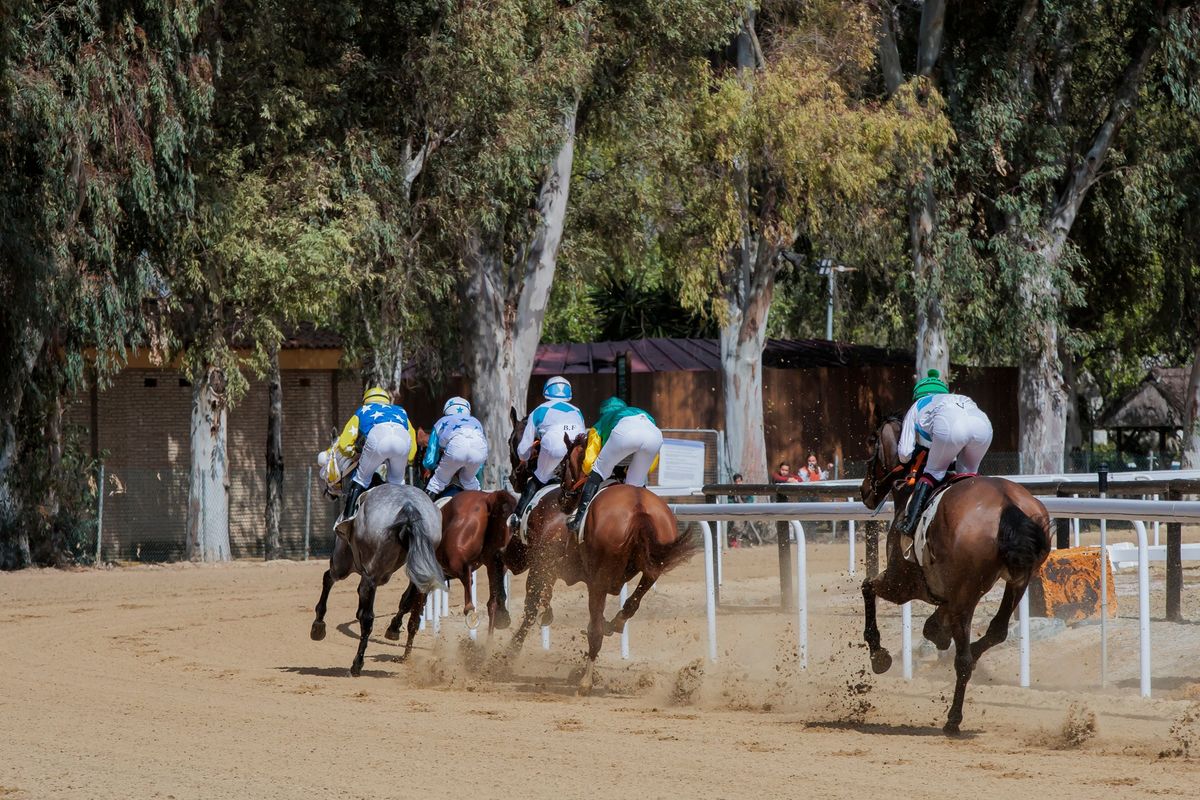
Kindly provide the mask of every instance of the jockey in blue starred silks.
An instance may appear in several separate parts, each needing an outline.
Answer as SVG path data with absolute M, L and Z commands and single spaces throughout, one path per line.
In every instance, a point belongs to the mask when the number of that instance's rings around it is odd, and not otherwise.
M 571 403 L 572 391 L 569 381 L 561 376 L 555 376 L 548 380 L 543 391 L 544 402 L 535 409 L 529 416 L 525 430 L 517 448 L 518 458 L 528 459 L 536 441 L 541 442 L 537 465 L 520 498 L 515 512 L 510 518 L 510 525 L 515 528 L 521 516 L 537 491 L 551 481 L 558 466 L 567 452 L 565 438 L 572 438 L 585 432 L 586 428 L 582 412 Z
M 643 487 L 662 447 L 663 437 L 652 416 L 643 410 L 628 405 L 618 397 L 610 397 L 601 405 L 599 418 L 589 433 L 589 445 L 582 469 L 590 473 L 582 489 L 577 510 L 568 523 L 568 528 L 576 533 L 587 508 L 603 481 L 610 477 L 615 467 L 626 458 L 631 458 L 625 480 L 626 485 Z
M 444 404 L 443 411 L 444 416 L 434 424 L 422 466 L 434 472 L 425 489 L 435 499 L 442 493 L 456 476 L 464 490 L 480 490 L 480 485 L 477 474 L 488 457 L 488 446 L 483 427 L 479 420 L 472 416 L 470 403 L 462 397 L 452 397 Z
M 925 378 L 917 383 L 913 392 L 913 403 L 903 420 L 897 453 L 901 463 L 910 463 L 918 447 L 927 449 L 928 456 L 899 529 L 905 535 L 912 536 L 925 505 L 937 483 L 941 482 L 951 464 L 957 460 L 957 473 L 962 474 L 976 474 L 992 440 L 993 432 L 990 420 L 969 397 L 952 393 L 937 371 L 931 369 Z
M 363 404 L 347 422 L 335 445 L 344 456 L 352 457 L 356 452 L 361 454 L 357 468 L 347 490 L 342 520 L 354 515 L 359 496 L 368 488 L 375 473 L 382 465 L 387 465 L 387 483 L 400 485 L 405 483 L 405 467 L 415 457 L 416 443 L 415 432 L 406 412 L 401 406 L 392 404 L 389 394 L 380 387 L 372 387 L 364 393 Z

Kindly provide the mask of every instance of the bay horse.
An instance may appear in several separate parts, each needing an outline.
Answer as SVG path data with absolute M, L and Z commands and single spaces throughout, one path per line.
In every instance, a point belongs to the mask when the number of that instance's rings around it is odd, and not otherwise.
M 487 607 L 490 635 L 497 629 L 506 629 L 511 622 L 506 607 L 503 550 L 509 539 L 508 518 L 516 504 L 516 499 L 506 490 L 490 492 L 463 490 L 453 496 L 441 509 L 442 537 L 436 551 L 437 560 L 446 576 L 459 579 L 464 591 L 464 613 L 469 627 L 474 628 L 478 623 L 478 616 L 471 598 L 471 575 L 481 566 L 486 568 L 489 584 L 489 596 Z M 414 584 L 410 584 L 401 599 L 399 608 L 384 636 L 390 640 L 398 640 L 404 616 L 408 612 L 407 638 L 403 658 L 410 654 L 415 636 L 419 628 L 419 617 L 427 596 Z
M 529 527 L 531 571 L 527 586 L 526 612 L 517 633 L 527 631 L 539 600 L 548 602 L 555 579 L 561 579 L 569 585 L 584 581 L 588 590 L 589 623 L 587 660 L 579 684 L 580 693 L 587 694 L 593 686 L 594 666 L 605 636 L 621 632 L 638 610 L 643 596 L 663 574 L 689 558 L 696 548 L 689 537 L 679 535 L 675 517 L 662 499 L 645 488 L 620 484 L 609 487 L 594 498 L 582 529 L 583 541 L 566 529 L 566 516 L 576 509 L 586 476 L 582 469 L 588 435 L 582 434 L 574 438 L 564 437 L 569 451 L 559 467 L 560 487 L 532 514 Z M 604 618 L 608 595 L 619 595 L 622 586 L 640 572 L 639 584 L 610 622 Z M 519 648 L 521 639 L 514 635 L 514 641 Z
M 951 735 L 959 733 L 966 687 L 976 664 L 985 651 L 1006 640 L 1010 618 L 1032 578 L 1050 552 L 1049 516 L 1043 504 L 1022 486 L 1001 478 L 980 476 L 964 477 L 946 488 L 927 530 L 927 556 L 924 568 L 903 558 L 897 525 L 912 491 L 896 452 L 901 430 L 901 418 L 892 414 L 867 440 L 872 453 L 861 487 L 862 500 L 871 510 L 879 507 L 890 493 L 895 503 L 895 515 L 887 536 L 887 567 L 880 575 L 861 584 L 865 610 L 865 632 L 873 671 L 879 675 L 890 668 L 892 657 L 881 645 L 876 619 L 876 597 L 900 604 L 919 599 L 936 607 L 923 627 L 923 635 L 943 651 L 954 643 L 956 682 L 953 700 L 943 731 Z M 972 620 L 977 604 L 1001 578 L 1006 584 L 997 613 L 981 638 L 971 643 Z

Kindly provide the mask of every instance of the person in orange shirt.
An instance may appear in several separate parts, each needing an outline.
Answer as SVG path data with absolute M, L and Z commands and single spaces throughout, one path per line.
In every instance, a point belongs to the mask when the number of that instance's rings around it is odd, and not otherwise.
M 806 465 L 800 469 L 800 477 L 803 482 L 816 482 L 825 479 L 827 476 L 820 468 L 815 454 L 809 454 Z

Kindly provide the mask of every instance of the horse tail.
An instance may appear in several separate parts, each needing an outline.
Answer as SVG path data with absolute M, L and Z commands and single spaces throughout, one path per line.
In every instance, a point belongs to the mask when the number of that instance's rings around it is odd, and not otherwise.
M 406 569 L 411 582 L 424 594 L 441 585 L 446 578 L 437 560 L 435 549 L 441 538 L 440 521 L 440 513 L 435 510 L 433 525 L 413 500 L 408 500 L 402 505 L 397 521 L 389 527 L 389 531 L 403 543 L 407 540 L 407 550 Z
M 636 528 L 639 541 L 644 550 L 645 563 L 658 565 L 662 573 L 666 573 L 690 558 L 698 549 L 696 541 L 689 531 L 675 537 L 671 542 L 664 544 L 656 543 L 654 518 L 646 511 L 640 508 L 635 514 L 632 523 Z
M 1049 552 L 1049 538 L 1044 526 L 1036 521 L 1015 505 L 1007 505 L 1001 512 L 998 529 L 997 541 L 1000 560 L 1012 578 L 1027 576 L 1045 559 Z

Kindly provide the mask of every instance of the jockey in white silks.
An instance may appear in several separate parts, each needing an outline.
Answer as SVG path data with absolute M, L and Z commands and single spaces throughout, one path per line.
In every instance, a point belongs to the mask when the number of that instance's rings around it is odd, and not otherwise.
M 386 464 L 387 468 L 386 480 L 390 484 L 405 484 L 405 468 L 415 456 L 416 444 L 415 433 L 407 414 L 401 406 L 392 404 L 389 394 L 380 387 L 372 387 L 364 393 L 363 404 L 347 422 L 335 445 L 344 456 L 351 457 L 356 453 L 361 453 L 357 468 L 346 492 L 346 499 L 342 519 L 347 519 L 354 515 L 359 496 L 368 488 L 376 471 Z
M 577 510 L 568 522 L 568 529 L 576 533 L 587 508 L 603 482 L 611 476 L 616 466 L 627 458 L 631 459 L 623 482 L 630 486 L 644 487 L 663 444 L 663 435 L 650 414 L 641 409 L 629 405 L 619 398 L 611 397 L 602 403 L 598 420 L 589 433 L 589 442 L 582 469 L 589 475 L 582 488 Z
M 929 370 L 927 377 L 916 383 L 913 394 L 914 402 L 903 420 L 897 453 L 901 463 L 909 464 L 919 447 L 928 450 L 928 456 L 899 529 L 905 535 L 912 536 L 925 505 L 937 484 L 943 480 L 950 465 L 957 461 L 957 474 L 976 474 L 992 440 L 993 430 L 989 419 L 968 396 L 951 393 L 936 370 Z
M 515 526 L 535 494 L 553 479 L 556 469 L 567 453 L 566 438 L 572 438 L 585 432 L 586 428 L 582 412 L 570 402 L 572 391 L 569 381 L 561 376 L 555 376 L 548 380 L 543 391 L 544 402 L 529 415 L 525 430 L 517 448 L 518 457 L 525 460 L 529 457 L 536 442 L 540 440 L 540 448 L 536 467 L 519 500 L 515 511 L 510 520 L 510 525 Z
M 432 498 L 437 498 L 456 477 L 464 490 L 480 490 L 478 473 L 488 457 L 488 444 L 482 424 L 471 413 L 470 403 L 464 397 L 451 397 L 443 406 L 444 416 L 435 423 L 430 434 L 429 444 L 422 465 L 426 469 L 433 470 L 433 474 L 426 486 L 426 490 Z

